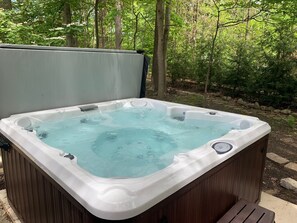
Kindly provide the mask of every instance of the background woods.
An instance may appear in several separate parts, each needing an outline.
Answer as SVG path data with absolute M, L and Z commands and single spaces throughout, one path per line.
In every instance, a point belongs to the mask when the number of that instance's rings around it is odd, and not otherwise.
M 166 93 L 166 82 L 172 86 L 179 86 L 183 83 L 194 83 L 194 90 L 208 91 L 220 91 L 225 94 L 269 106 L 297 108 L 297 9 L 297 0 L 187 0 L 158 0 L 154 1 L 144 0 L 14 0 L 0 0 L 0 43 L 31 44 L 53 46 L 66 46 L 129 49 L 144 49 L 149 56 L 153 57 L 152 64 L 152 73 L 154 88 L 161 99 Z

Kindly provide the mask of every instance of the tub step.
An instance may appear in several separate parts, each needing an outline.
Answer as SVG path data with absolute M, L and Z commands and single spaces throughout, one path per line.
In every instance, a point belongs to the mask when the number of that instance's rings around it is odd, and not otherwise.
M 248 202 L 244 200 L 240 200 L 226 213 L 225 214 L 217 223 L 244 223 L 273 223 L 275 218 L 275 213 L 271 211 L 256 204 Z

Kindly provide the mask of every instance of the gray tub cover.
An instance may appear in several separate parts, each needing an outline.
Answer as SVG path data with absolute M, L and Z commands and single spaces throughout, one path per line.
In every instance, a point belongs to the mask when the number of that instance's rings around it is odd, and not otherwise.
M 33 46 L 0 44 L 0 119 L 7 117 L 13 114 L 53 108 L 105 101 L 126 98 L 139 97 L 142 75 L 144 56 L 133 51 L 121 50 L 86 49 L 78 48 L 54 47 L 45 47 Z

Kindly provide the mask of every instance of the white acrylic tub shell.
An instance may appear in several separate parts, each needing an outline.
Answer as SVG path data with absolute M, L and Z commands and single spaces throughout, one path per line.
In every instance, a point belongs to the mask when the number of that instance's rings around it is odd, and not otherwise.
M 148 99 L 125 99 L 114 101 L 94 104 L 101 110 L 107 110 L 122 106 L 127 107 L 137 107 L 146 106 L 165 111 L 169 116 L 174 117 L 184 116 L 185 119 L 191 119 L 196 118 L 210 120 L 219 120 L 225 122 L 232 122 L 239 126 L 240 130 L 232 130 L 224 136 L 209 142 L 198 149 L 194 149 L 186 153 L 176 154 L 171 165 L 155 173 L 140 178 L 116 179 L 101 178 L 91 174 L 79 166 L 78 167 L 76 158 L 72 160 L 63 157 L 63 151 L 51 147 L 42 142 L 34 133 L 26 130 L 33 122 L 51 119 L 59 119 L 71 115 L 80 115 L 81 111 L 78 106 L 69 107 L 36 112 L 14 115 L 8 118 L 0 120 L 0 129 L 1 133 L 15 144 L 44 171 L 48 174 L 91 213 L 100 218 L 111 220 L 118 220 L 131 218 L 145 211 L 205 173 L 264 136 L 270 132 L 270 126 L 266 123 L 254 117 L 246 116 L 196 107 Z M 232 145 L 233 149 L 224 154 L 217 154 L 211 146 L 217 142 L 226 142 Z

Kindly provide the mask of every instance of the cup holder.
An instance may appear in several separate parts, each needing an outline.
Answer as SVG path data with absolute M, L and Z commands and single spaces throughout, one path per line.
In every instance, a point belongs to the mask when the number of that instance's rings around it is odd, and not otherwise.
M 233 147 L 230 143 L 224 142 L 217 142 L 213 144 L 212 147 L 218 154 L 223 154 L 229 152 Z

